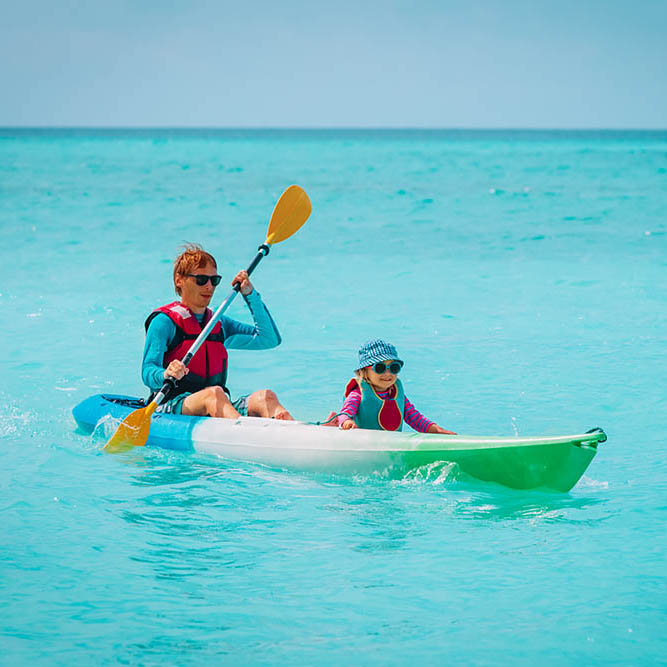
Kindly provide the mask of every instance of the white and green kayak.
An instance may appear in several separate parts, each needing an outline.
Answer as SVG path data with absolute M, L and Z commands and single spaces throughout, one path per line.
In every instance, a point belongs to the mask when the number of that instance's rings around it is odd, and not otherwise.
M 152 417 L 147 446 L 214 454 L 229 459 L 263 464 L 274 467 L 339 474 L 368 474 L 379 473 L 399 477 L 414 469 L 437 462 L 455 462 L 461 471 L 480 480 L 495 482 L 517 489 L 543 488 L 567 492 L 577 483 L 596 454 L 598 444 L 607 440 L 601 428 L 573 435 L 530 437 L 501 437 L 427 434 L 356 429 L 347 431 L 305 423 L 257 418 L 217 419 L 155 413 Z M 91 433 L 101 419 L 107 416 L 120 420 L 145 404 L 133 397 L 114 395 L 93 395 L 77 405 L 73 411 L 76 422 L 84 432 Z

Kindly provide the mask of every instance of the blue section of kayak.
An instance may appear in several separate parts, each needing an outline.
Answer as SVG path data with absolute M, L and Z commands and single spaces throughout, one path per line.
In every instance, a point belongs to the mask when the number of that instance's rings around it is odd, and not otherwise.
M 106 394 L 92 395 L 74 407 L 73 415 L 80 429 L 87 433 L 92 433 L 100 419 L 106 416 L 121 421 L 133 411 L 143 407 L 143 403 L 137 398 L 122 395 Z M 151 419 L 151 430 L 146 445 L 174 450 L 193 451 L 192 432 L 196 424 L 206 418 L 179 415 L 155 413 Z

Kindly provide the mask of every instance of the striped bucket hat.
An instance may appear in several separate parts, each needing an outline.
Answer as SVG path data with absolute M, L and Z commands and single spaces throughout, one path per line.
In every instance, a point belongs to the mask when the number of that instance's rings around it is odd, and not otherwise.
M 396 360 L 403 364 L 403 361 L 399 358 L 395 346 L 387 342 L 380 339 L 376 339 L 367 342 L 360 347 L 358 354 L 359 359 L 356 370 L 369 366 L 382 361 Z

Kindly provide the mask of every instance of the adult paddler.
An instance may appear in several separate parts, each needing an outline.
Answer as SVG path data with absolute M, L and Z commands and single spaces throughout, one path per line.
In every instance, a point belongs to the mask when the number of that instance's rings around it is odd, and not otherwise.
M 181 299 L 154 310 L 146 320 L 146 337 L 142 368 L 142 379 L 152 392 L 157 392 L 168 376 L 177 380 L 175 392 L 158 408 L 158 412 L 227 418 L 254 416 L 291 420 L 291 415 L 280 403 L 275 393 L 267 388 L 232 400 L 226 385 L 228 362 L 227 349 L 263 350 L 279 346 L 281 339 L 278 330 L 260 296 L 251 283 L 247 271 L 240 271 L 231 282 L 238 285 L 254 322 L 252 326 L 222 315 L 209 336 L 186 367 L 181 360 L 212 316 L 212 311 L 207 307 L 222 277 L 217 274 L 217 265 L 214 257 L 196 244 L 188 244 L 174 262 L 173 278 L 175 290 Z

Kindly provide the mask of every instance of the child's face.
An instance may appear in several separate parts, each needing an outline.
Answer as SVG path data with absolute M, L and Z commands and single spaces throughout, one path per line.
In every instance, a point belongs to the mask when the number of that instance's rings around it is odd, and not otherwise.
M 397 379 L 397 373 L 392 373 L 389 367 L 393 364 L 401 364 L 395 360 L 389 360 L 384 362 L 385 368 L 383 373 L 377 373 L 374 366 L 370 366 L 365 368 L 367 378 L 370 384 L 378 391 L 386 391 L 393 385 L 394 385 Z

